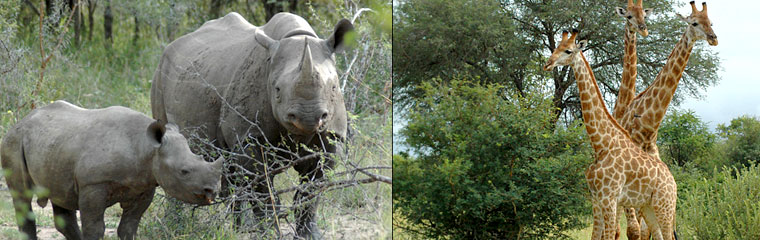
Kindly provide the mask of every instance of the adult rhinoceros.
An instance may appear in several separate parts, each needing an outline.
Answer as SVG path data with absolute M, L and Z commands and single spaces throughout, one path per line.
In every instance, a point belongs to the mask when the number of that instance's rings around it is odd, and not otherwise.
M 195 31 L 181 37 L 167 46 L 154 77 L 151 90 L 151 100 L 153 116 L 158 119 L 177 123 L 181 129 L 197 128 L 199 136 L 207 138 L 219 147 L 253 154 L 254 161 L 236 160 L 251 172 L 263 174 L 263 156 L 260 147 L 240 149 L 246 136 L 287 147 L 298 146 L 302 144 L 331 153 L 340 153 L 347 129 L 347 115 L 335 65 L 334 54 L 343 48 L 345 34 L 353 30 L 353 26 L 346 18 L 339 21 L 329 39 L 320 39 L 308 23 L 301 17 L 287 13 L 278 13 L 265 25 L 257 27 L 249 23 L 238 14 L 233 12 L 221 18 L 209 21 Z M 313 200 L 296 210 L 298 236 L 313 238 L 319 236 L 314 217 L 317 201 Z M 331 166 L 331 159 L 321 164 L 318 158 L 293 165 L 304 181 L 314 180 L 323 178 L 323 166 Z M 253 183 L 254 192 L 267 193 L 265 181 Z M 305 199 L 310 194 L 299 191 L 295 196 L 296 200 Z M 278 153 L 284 157 L 295 159 L 292 155 Z M 303 156 L 307 153 L 301 149 L 299 155 Z M 268 197 L 268 194 L 255 194 Z

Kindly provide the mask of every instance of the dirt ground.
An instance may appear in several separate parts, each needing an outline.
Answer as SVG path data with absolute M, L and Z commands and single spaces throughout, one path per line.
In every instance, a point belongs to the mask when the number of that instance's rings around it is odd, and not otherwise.
M 324 219 L 331 222 L 331 228 L 323 229 L 323 234 L 326 239 L 377 239 L 384 235 L 389 236 L 390 229 L 383 229 L 378 227 L 377 223 L 369 219 L 365 216 L 347 213 L 339 213 L 330 217 L 324 216 L 331 219 Z M 21 237 L 15 222 L 15 214 L 11 202 L 11 196 L 3 178 L 0 182 L 0 240 L 5 239 L 20 239 Z M 40 208 L 36 203 L 36 198 L 32 205 L 33 211 L 36 215 L 37 231 L 38 238 L 42 240 L 62 240 L 66 238 L 56 230 L 53 224 L 53 217 L 52 204 L 47 204 L 46 208 Z M 105 239 L 117 239 L 116 230 L 121 213 L 121 210 L 117 204 L 107 209 L 105 216 L 106 228 L 105 235 Z M 280 227 L 283 239 L 293 239 L 295 226 L 293 225 L 284 224 Z M 325 204 L 320 208 L 327 211 L 332 210 L 330 204 Z
M 0 239 L 20 239 L 21 236 L 14 220 L 15 214 L 11 202 L 11 196 L 4 179 L 0 181 Z M 32 208 L 37 218 L 37 235 L 40 240 L 65 240 L 64 236 L 57 231 L 53 224 L 53 215 L 52 204 L 47 204 L 45 208 L 40 208 L 36 202 L 36 197 L 32 204 Z M 120 210 L 117 206 L 113 206 L 106 211 L 105 222 L 106 220 L 106 229 L 105 234 L 106 238 L 112 237 L 116 237 L 116 226 L 118 225 Z

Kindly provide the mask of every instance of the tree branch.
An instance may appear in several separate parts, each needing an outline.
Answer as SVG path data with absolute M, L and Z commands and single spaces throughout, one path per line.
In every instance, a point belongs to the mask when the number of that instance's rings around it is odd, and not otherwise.
M 40 11 L 33 5 L 34 4 L 29 1 L 31 0 L 24 0 L 24 2 L 35 14 L 39 16 L 40 15 Z
M 73 14 L 79 5 L 77 0 L 77 3 L 71 8 L 71 12 L 64 26 L 64 30 L 60 33 L 58 42 L 55 47 L 50 54 L 46 58 L 43 45 L 43 24 L 44 10 L 39 16 L 39 24 L 40 22 L 39 30 L 40 52 L 41 56 L 40 61 L 41 61 L 40 70 L 40 77 L 36 84 L 35 88 L 31 95 L 33 97 L 37 96 L 40 90 L 42 82 L 44 78 L 44 71 L 48 63 L 54 55 L 53 52 L 57 51 L 60 47 L 63 41 L 63 39 L 68 30 L 68 26 L 73 18 Z M 34 99 L 30 99 L 31 103 L 31 109 L 35 109 Z M 40 0 L 41 7 L 43 3 L 44 5 L 44 0 Z

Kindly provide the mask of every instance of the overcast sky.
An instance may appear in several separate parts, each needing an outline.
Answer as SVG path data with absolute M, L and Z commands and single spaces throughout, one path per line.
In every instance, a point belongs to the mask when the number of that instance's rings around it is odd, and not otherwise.
M 713 29 L 718 37 L 719 45 L 712 47 L 718 54 L 722 61 L 723 71 L 719 73 L 722 79 L 716 86 L 708 87 L 704 93 L 705 97 L 701 100 L 688 98 L 681 104 L 680 108 L 693 110 L 714 129 L 717 124 L 727 124 L 732 119 L 745 114 L 760 116 L 760 70 L 760 65 L 756 66 L 757 62 L 753 60 L 760 56 L 760 49 L 753 44 L 760 39 L 760 20 L 756 12 L 760 7 L 760 1 L 739 0 L 723 1 L 707 1 L 708 7 L 708 15 L 713 24 Z M 684 5 L 677 9 L 683 15 L 689 14 L 691 10 L 687 0 Z M 701 10 L 701 0 L 697 8 Z
M 760 1 L 742 0 L 720 1 L 708 0 L 708 14 L 713 24 L 713 29 L 718 37 L 719 46 L 710 46 L 711 49 L 717 52 L 722 61 L 723 70 L 718 73 L 722 80 L 716 85 L 703 90 L 704 99 L 686 98 L 678 109 L 691 109 L 714 130 L 717 124 L 728 124 L 730 120 L 742 115 L 749 115 L 760 116 L 760 61 L 753 61 L 760 56 L 760 46 L 753 45 L 760 40 L 760 20 L 756 12 L 760 7 Z M 403 140 L 397 136 L 399 128 L 403 127 L 404 122 L 394 115 L 394 154 L 404 147 L 395 142 Z M 682 0 L 677 12 L 685 16 L 692 12 L 687 0 Z M 698 1 L 697 5 L 700 10 L 702 1 Z

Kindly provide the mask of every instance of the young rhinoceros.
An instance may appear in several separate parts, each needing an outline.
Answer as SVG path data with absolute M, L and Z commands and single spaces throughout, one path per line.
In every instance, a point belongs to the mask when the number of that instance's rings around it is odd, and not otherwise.
M 44 206 L 48 199 L 52 202 L 54 217 L 64 219 L 64 226 L 55 226 L 67 239 L 101 239 L 104 234 L 104 210 L 115 203 L 121 203 L 123 213 L 117 232 L 120 239 L 134 239 L 141 216 L 150 204 L 157 186 L 161 186 L 168 195 L 189 203 L 206 205 L 211 203 L 218 189 L 223 158 L 212 163 L 206 162 L 199 156 L 192 153 L 185 138 L 179 133 L 176 125 L 160 123 L 139 112 L 123 107 L 111 107 L 103 109 L 84 109 L 63 101 L 57 101 L 47 106 L 34 110 L 11 129 L 4 138 L 0 150 L 0 159 L 3 169 L 10 170 L 6 180 L 12 194 L 20 231 L 27 234 L 32 239 L 36 239 L 36 228 L 34 219 L 28 217 L 31 206 L 31 188 L 42 187 L 50 192 L 45 196 L 38 196 L 38 205 Z M 76 209 L 81 211 L 83 235 L 77 224 Z

